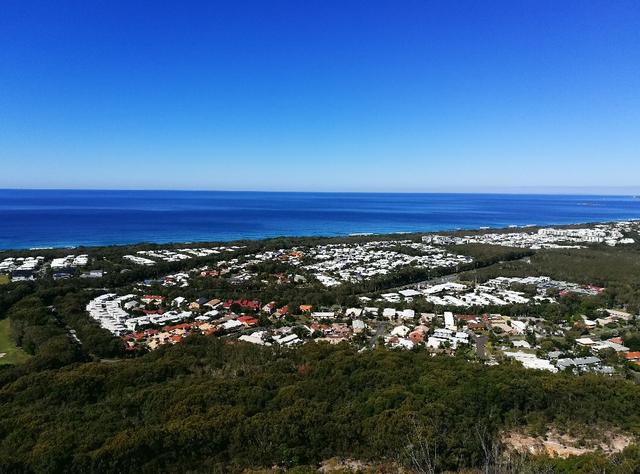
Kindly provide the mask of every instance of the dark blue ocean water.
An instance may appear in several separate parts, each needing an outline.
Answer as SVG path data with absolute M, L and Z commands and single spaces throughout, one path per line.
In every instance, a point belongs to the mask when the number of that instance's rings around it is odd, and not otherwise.
M 640 200 L 632 197 L 605 196 L 454 194 L 298 193 L 165 191 L 0 190 L 0 249 L 17 248 L 120 244 L 143 242 L 177 242 L 220 241 L 249 238 L 254 239 L 277 236 L 345 235 L 355 233 L 381 233 L 442 230 L 536 224 L 562 224 L 640 218 Z

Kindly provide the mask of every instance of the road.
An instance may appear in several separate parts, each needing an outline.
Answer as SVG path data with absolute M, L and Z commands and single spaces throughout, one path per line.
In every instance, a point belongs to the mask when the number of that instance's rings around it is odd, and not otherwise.
M 387 323 L 383 321 L 377 321 L 377 324 L 375 334 L 370 338 L 369 343 L 369 348 L 371 349 L 375 348 L 378 338 L 384 335 L 386 328 Z

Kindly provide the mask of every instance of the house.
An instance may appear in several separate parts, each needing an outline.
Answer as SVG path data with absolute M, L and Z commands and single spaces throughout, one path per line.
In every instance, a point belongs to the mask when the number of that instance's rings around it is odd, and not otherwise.
M 213 309 L 214 309 L 220 305 L 221 303 L 221 301 L 219 299 L 215 298 L 208 301 L 208 302 L 203 305 L 206 306 L 207 306 Z
M 608 349 L 612 349 L 618 353 L 622 353 L 629 352 L 629 348 L 626 347 L 620 344 L 617 344 L 613 342 L 607 341 L 599 341 L 592 345 L 592 350 L 597 351 Z
M 238 338 L 241 341 L 248 342 L 253 344 L 264 345 L 270 346 L 270 343 L 265 342 L 265 338 L 266 332 L 264 331 L 257 331 L 249 335 L 243 335 Z
M 331 319 L 335 318 L 335 313 L 331 311 L 327 311 L 321 312 L 317 311 L 311 313 L 311 317 L 315 319 Z
M 414 347 L 414 343 L 410 340 L 397 336 L 393 336 L 386 338 L 386 342 L 390 347 L 394 348 L 411 349 Z
M 625 359 L 629 361 L 631 361 L 640 362 L 640 351 L 632 351 L 634 352 L 629 352 L 624 355 Z
M 414 319 L 415 315 L 415 311 L 412 309 L 406 309 L 402 311 L 398 311 L 397 314 L 398 318 L 405 320 L 410 320 Z
M 413 289 L 408 289 L 406 290 L 401 290 L 397 293 L 400 293 L 403 297 L 408 298 L 416 297 L 418 296 L 422 296 L 422 293 Z
M 483 322 L 468 322 L 467 324 L 467 328 L 475 332 L 480 332 L 484 330 L 485 328 L 485 323 Z
M 621 319 L 627 321 L 633 319 L 633 315 L 627 312 L 619 310 L 618 310 L 607 309 L 603 312 L 608 313 L 609 317 L 616 319 Z
M 221 328 L 228 331 L 240 328 L 240 327 L 244 324 L 237 320 L 231 319 L 220 325 Z
M 396 310 L 393 308 L 384 308 L 383 311 L 383 317 L 388 319 L 392 319 L 395 318 L 396 314 Z
M 444 312 L 444 316 L 445 328 L 449 329 L 450 330 L 456 330 L 457 327 L 455 323 L 453 313 L 449 311 L 445 311 L 447 312 Z
M 357 334 L 362 332 L 366 329 L 367 325 L 363 321 L 358 319 L 354 319 L 352 322 L 352 327 L 353 331 Z
M 588 337 L 585 337 L 581 338 L 577 338 L 575 343 L 581 346 L 591 346 L 595 344 L 597 342 Z
M 358 318 L 362 315 L 363 311 L 362 309 L 358 308 L 348 308 L 345 313 L 346 317 L 354 318 Z
M 531 345 L 527 341 L 521 340 L 514 340 L 516 341 L 512 341 L 513 346 L 517 348 L 520 348 L 531 349 Z
M 301 313 L 308 313 L 312 311 L 313 307 L 314 306 L 310 305 L 303 304 L 299 306 L 299 309 Z
M 424 342 L 425 335 L 425 331 L 422 327 L 418 327 L 413 330 L 413 331 L 409 333 L 408 338 L 415 344 L 419 344 Z
M 180 307 L 181 306 L 186 302 L 186 298 L 182 297 L 183 296 L 178 296 L 172 300 L 172 306 Z
M 539 358 L 534 354 L 519 352 L 505 352 L 504 355 L 508 357 L 512 358 L 520 362 L 524 367 L 529 369 L 544 370 L 549 371 L 554 373 L 558 372 L 559 367 L 553 366 L 549 361 Z
M 141 298 L 141 302 L 146 304 L 153 303 L 157 303 L 155 304 L 162 303 L 165 299 L 165 297 L 158 295 L 144 295 L 142 299 Z
M 203 277 L 215 277 L 213 278 L 220 276 L 220 271 L 216 270 L 205 270 L 200 272 L 200 276 Z
M 511 320 L 510 323 L 511 323 L 511 327 L 515 330 L 517 334 L 521 334 L 525 333 L 526 329 L 527 329 L 528 325 L 526 322 L 515 320 Z
M 302 340 L 294 333 L 282 336 L 275 336 L 274 335 L 273 340 L 280 345 L 289 346 L 291 346 L 296 345 L 302 343 Z
M 258 320 L 250 316 L 242 316 L 236 319 L 238 321 L 248 327 L 249 326 L 256 325 L 258 322 Z
M 438 349 L 444 346 L 444 344 L 448 342 L 448 339 L 444 339 L 437 337 L 432 336 L 428 338 L 426 345 L 429 348 Z
M 394 336 L 402 337 L 403 338 L 409 334 L 410 330 L 407 326 L 401 325 L 396 327 L 391 331 L 391 335 Z
M 433 336 L 429 337 L 427 341 L 427 347 L 436 349 L 448 345 L 453 349 L 456 349 L 459 344 L 469 344 L 469 336 L 467 333 L 445 328 L 439 328 L 434 331 Z
M 137 307 L 138 307 L 138 302 L 133 300 L 131 301 L 126 302 L 123 304 L 123 308 L 128 311 L 129 311 Z
M 251 310 L 256 311 L 260 309 L 260 303 L 255 300 L 247 300 L 243 299 L 241 300 L 228 300 L 224 302 L 223 307 L 226 309 L 230 309 L 232 305 L 237 305 L 243 310 Z

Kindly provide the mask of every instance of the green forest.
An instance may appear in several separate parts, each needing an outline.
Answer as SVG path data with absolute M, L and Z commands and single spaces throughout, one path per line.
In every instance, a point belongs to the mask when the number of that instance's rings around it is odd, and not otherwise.
M 485 448 L 498 443 L 501 431 L 526 425 L 533 429 L 553 424 L 564 429 L 590 425 L 616 428 L 640 435 L 640 392 L 633 382 L 588 375 L 581 377 L 526 371 L 516 365 L 486 366 L 456 358 L 433 357 L 424 351 L 399 352 L 379 349 L 363 354 L 346 345 L 309 344 L 295 350 L 276 350 L 195 335 L 182 344 L 161 349 L 140 358 L 109 363 L 72 364 L 58 370 L 34 368 L 17 376 L 6 368 L 0 395 L 0 464 L 3 472 L 241 472 L 247 469 L 302 466 L 315 467 L 321 460 L 339 456 L 372 461 L 401 463 L 411 468 L 411 447 L 426 441 L 437 453 L 435 471 L 485 467 L 492 461 Z M 526 469 L 574 469 L 579 464 L 584 471 L 631 472 L 640 468 L 640 452 L 632 446 L 614 459 L 594 455 L 565 460 L 531 458 Z

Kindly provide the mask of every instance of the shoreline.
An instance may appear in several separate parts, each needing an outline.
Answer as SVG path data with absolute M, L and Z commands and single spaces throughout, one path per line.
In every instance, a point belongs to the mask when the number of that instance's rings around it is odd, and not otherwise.
M 283 240 L 306 240 L 315 239 L 319 240 L 368 239 L 400 237 L 414 237 L 433 234 L 455 235 L 468 233 L 473 234 L 523 232 L 530 232 L 543 228 L 558 228 L 589 227 L 627 222 L 635 222 L 640 221 L 640 217 L 635 218 L 579 222 L 559 224 L 555 223 L 545 224 L 509 225 L 495 227 L 491 226 L 476 226 L 465 228 L 450 229 L 446 228 L 419 231 L 371 232 L 361 232 L 332 235 L 315 235 L 311 234 L 301 235 L 279 235 L 256 238 L 246 238 L 227 240 L 203 240 L 141 241 L 126 243 L 119 243 L 99 245 L 86 245 L 82 244 L 74 245 L 0 248 L 0 255 L 15 252 L 58 252 L 68 250 L 89 250 L 140 247 L 157 247 L 164 246 L 171 247 L 187 245 L 215 246 L 228 244 L 232 245 Z

